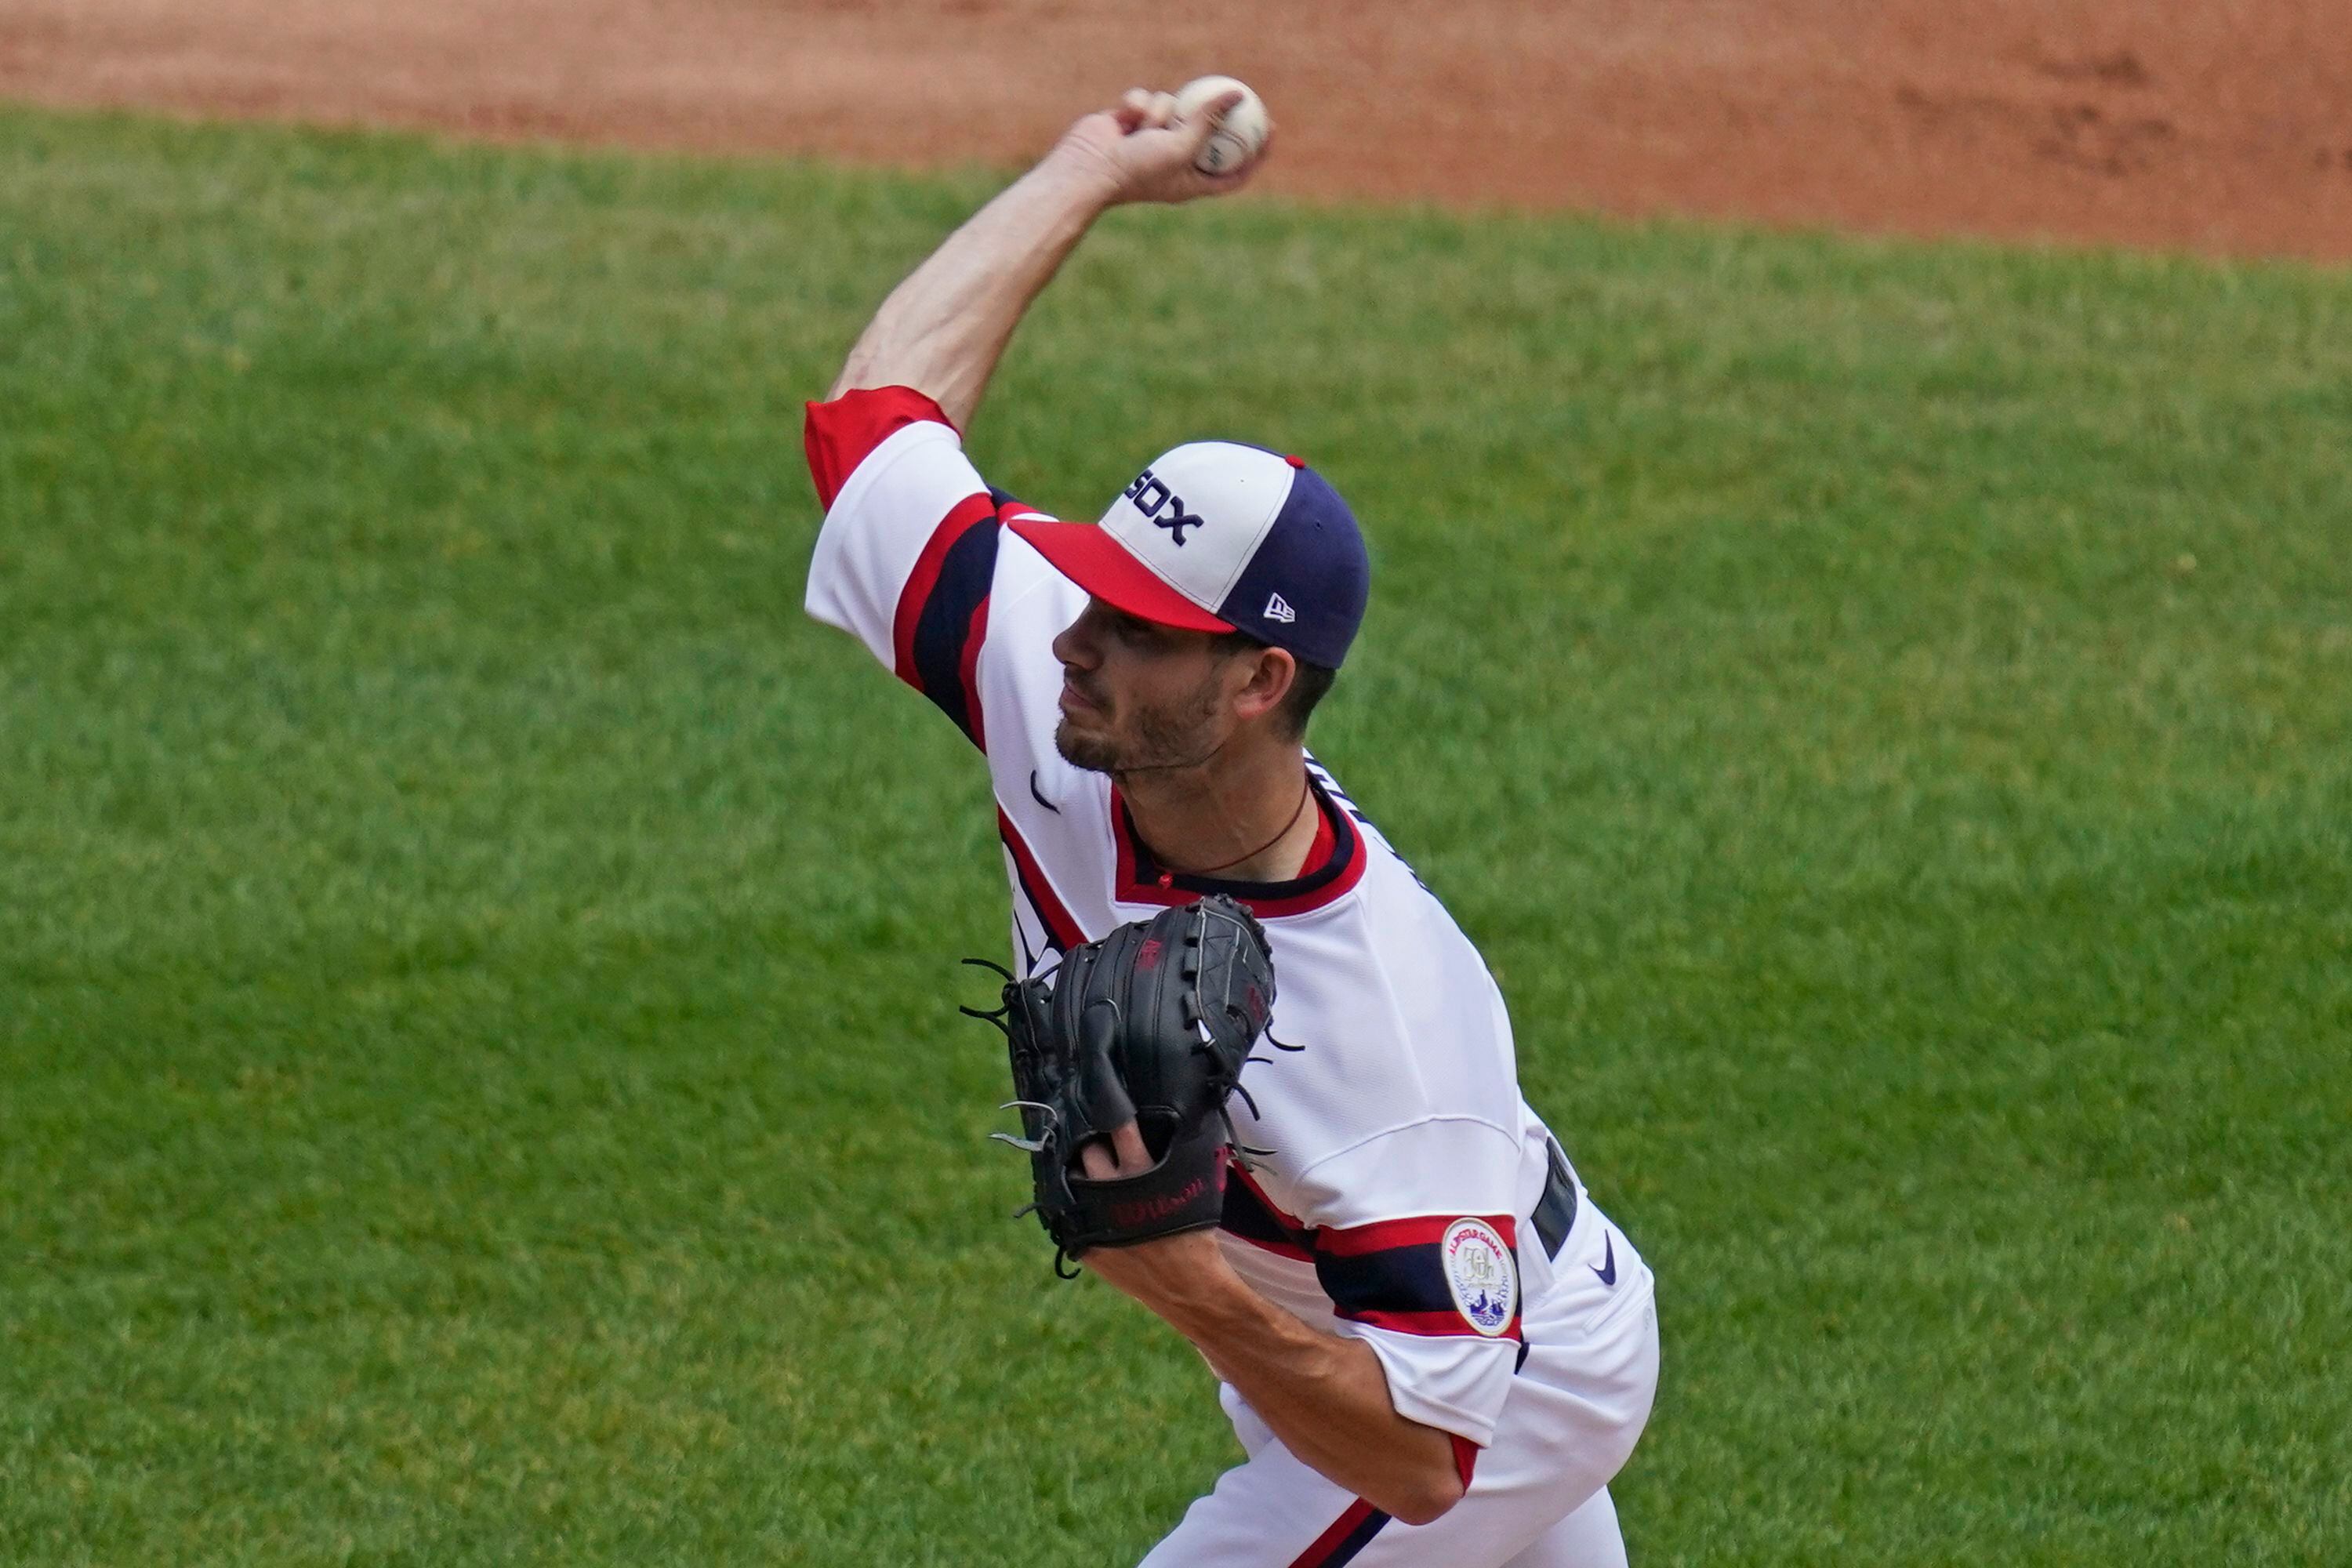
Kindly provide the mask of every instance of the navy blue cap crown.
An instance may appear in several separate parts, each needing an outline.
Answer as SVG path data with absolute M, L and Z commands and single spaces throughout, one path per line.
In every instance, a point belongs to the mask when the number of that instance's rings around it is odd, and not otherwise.
M 1341 664 L 1368 607 L 1370 569 L 1367 549 L 1353 514 L 1335 489 L 1314 469 L 1283 459 L 1293 470 L 1290 491 L 1218 609 L 1219 616 L 1244 634 L 1289 651 L 1305 662 L 1335 668 Z

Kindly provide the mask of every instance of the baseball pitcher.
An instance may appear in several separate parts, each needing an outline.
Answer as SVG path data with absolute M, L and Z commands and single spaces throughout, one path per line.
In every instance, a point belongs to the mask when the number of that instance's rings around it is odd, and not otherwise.
M 1233 96 L 1185 122 L 1164 93 L 1129 92 L 1118 109 L 1081 118 L 1041 163 L 973 216 L 889 295 L 806 425 L 806 452 L 825 513 L 805 593 L 810 615 L 849 632 L 962 731 L 990 768 L 1012 903 L 1013 976 L 1004 1006 L 1042 1213 L 1065 1258 L 1134 1298 L 1201 1351 L 1245 1455 L 1144 1560 L 1150 1568 L 1592 1567 L 1626 1562 L 1608 1486 L 1644 1428 L 1659 1373 L 1653 1276 L 1627 1237 L 1595 1206 L 1553 1135 L 1520 1095 L 1506 1005 L 1479 953 L 1303 742 L 1311 712 L 1342 666 L 1367 605 L 1370 564 L 1355 517 L 1328 481 L 1297 457 L 1229 440 L 1192 441 L 1151 459 L 1095 523 L 1060 522 L 987 485 L 961 442 L 1022 314 L 1102 212 L 1125 202 L 1181 202 L 1237 189 L 1255 166 L 1212 176 L 1194 164 Z

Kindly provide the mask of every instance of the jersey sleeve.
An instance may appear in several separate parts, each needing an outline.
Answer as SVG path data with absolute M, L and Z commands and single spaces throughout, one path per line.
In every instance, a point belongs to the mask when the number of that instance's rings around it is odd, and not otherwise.
M 1433 1118 L 1386 1132 L 1320 1162 L 1301 1173 L 1299 1187 L 1310 1202 L 1309 1248 L 1319 1285 L 1332 1302 L 1341 1333 L 1363 1340 L 1381 1360 L 1394 1408 L 1404 1417 L 1453 1434 L 1465 1480 L 1475 1449 L 1489 1444 L 1523 1351 L 1516 1193 L 1521 1154 L 1516 1138 L 1487 1121 L 1465 1118 Z
M 825 518 L 813 558 L 803 603 L 811 616 L 855 635 L 877 659 L 942 710 L 976 746 L 986 747 L 975 669 L 986 633 L 1005 498 L 992 492 L 963 452 L 960 436 L 933 400 L 908 387 L 855 390 L 835 400 L 807 405 L 805 451 Z

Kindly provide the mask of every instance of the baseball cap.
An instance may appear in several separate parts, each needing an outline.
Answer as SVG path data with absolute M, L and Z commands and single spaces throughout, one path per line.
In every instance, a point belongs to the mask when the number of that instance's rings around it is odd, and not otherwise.
M 1144 620 L 1205 632 L 1241 632 L 1313 664 L 1339 667 L 1361 621 L 1369 595 L 1370 561 L 1355 518 L 1334 489 L 1300 459 L 1240 443 L 1203 440 L 1173 447 L 1145 468 L 1095 524 L 1015 521 L 1009 525 L 1062 574 L 1095 596 Z

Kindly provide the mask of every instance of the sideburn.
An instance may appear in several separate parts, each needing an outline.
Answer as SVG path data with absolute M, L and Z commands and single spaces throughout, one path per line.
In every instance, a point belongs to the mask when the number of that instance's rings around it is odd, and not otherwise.
M 1222 743 L 1213 738 L 1221 705 L 1218 683 L 1213 676 L 1181 704 L 1164 710 L 1139 710 L 1135 719 L 1134 756 L 1121 760 L 1122 769 L 1165 768 L 1195 765 L 1213 755 Z

